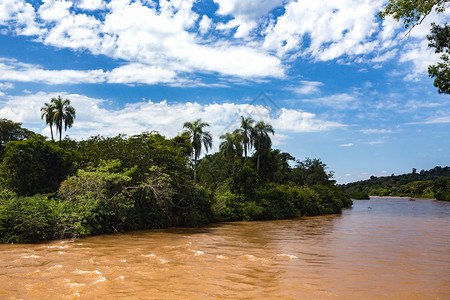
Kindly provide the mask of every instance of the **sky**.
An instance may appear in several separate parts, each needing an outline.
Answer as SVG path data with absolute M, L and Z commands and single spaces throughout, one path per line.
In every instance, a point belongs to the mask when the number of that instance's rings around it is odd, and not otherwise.
M 22 123 L 24 127 L 49 137 L 50 129 L 41 118 L 40 108 L 53 97 L 69 98 L 76 111 L 75 123 L 65 134 L 79 141 L 96 135 L 114 136 L 120 133 L 131 135 L 154 130 L 170 138 L 182 132 L 183 123 L 200 118 L 211 125 L 209 129 L 214 138 L 213 152 L 220 143 L 220 135 L 238 128 L 240 115 L 271 124 L 274 128 L 273 147 L 289 153 L 301 161 L 307 158 L 319 158 L 334 172 L 337 183 L 346 183 L 378 176 L 409 173 L 414 168 L 419 170 L 450 165 L 450 95 L 439 95 L 426 68 L 439 60 L 439 55 L 428 48 L 427 36 L 432 22 L 443 24 L 450 20 L 450 9 L 441 14 L 433 13 L 407 35 L 403 25 L 390 18 L 380 20 L 376 14 L 388 3 L 383 0 L 207 0 L 203 1 L 187 0 L 161 1 L 147 0 L 59 0 L 30 1 L 16 0 L 0 0 L 0 117 Z

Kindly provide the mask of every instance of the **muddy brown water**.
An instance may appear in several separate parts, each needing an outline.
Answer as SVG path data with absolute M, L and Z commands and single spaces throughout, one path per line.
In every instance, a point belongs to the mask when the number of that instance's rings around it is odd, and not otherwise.
M 411 200 L 398 198 L 373 198 L 369 201 L 354 201 L 353 208 L 344 210 L 343 214 L 275 221 L 222 223 L 194 229 L 176 228 L 91 237 L 82 239 L 55 241 L 37 244 L 0 245 L 0 298 L 9 299 L 190 299 L 450 299 L 450 203 L 431 200 Z

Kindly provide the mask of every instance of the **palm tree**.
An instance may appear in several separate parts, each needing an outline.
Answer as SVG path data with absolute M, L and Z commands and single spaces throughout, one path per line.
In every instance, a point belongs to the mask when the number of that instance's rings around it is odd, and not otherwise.
M 201 119 L 198 119 L 192 122 L 187 122 L 182 126 L 186 129 L 185 133 L 189 134 L 194 151 L 194 182 L 197 183 L 197 161 L 199 157 L 201 152 L 202 144 L 203 144 L 207 153 L 212 146 L 212 137 L 209 131 L 204 131 L 204 127 L 209 127 L 209 124 L 201 121 Z
M 272 144 L 269 134 L 270 133 L 274 134 L 274 132 L 273 127 L 269 124 L 267 124 L 262 121 L 261 121 L 256 124 L 254 128 L 255 132 L 254 142 L 254 146 L 258 154 L 257 159 L 257 170 L 259 171 L 260 160 L 262 155 L 266 153 L 270 148 Z
M 53 131 L 52 127 L 54 123 L 54 118 L 55 110 L 54 112 L 55 107 L 51 104 L 47 103 L 45 103 L 43 107 L 41 109 L 41 119 L 44 119 L 45 117 L 46 124 L 49 124 L 51 132 L 51 138 L 53 142 L 54 140 Z
M 240 132 L 237 130 L 235 132 L 231 133 L 226 133 L 219 138 L 224 140 L 220 145 L 220 149 L 223 153 L 227 160 L 231 162 L 232 164 L 232 172 L 234 176 L 235 170 L 235 162 L 236 156 L 240 156 L 242 155 L 241 136 Z
M 240 129 L 241 141 L 243 145 L 243 148 L 245 157 L 245 161 L 247 161 L 248 156 L 248 152 L 251 148 L 253 143 L 254 134 L 254 130 L 252 126 L 254 122 L 254 120 L 250 117 L 245 118 L 241 115 L 241 125 Z
M 54 115 L 53 119 L 56 126 L 56 132 L 60 131 L 59 132 L 59 145 L 61 146 L 62 135 L 63 123 L 65 132 L 67 129 L 72 127 L 76 114 L 75 110 L 70 104 L 70 99 L 62 99 L 59 95 L 58 98 L 52 98 L 51 101 L 54 107 Z

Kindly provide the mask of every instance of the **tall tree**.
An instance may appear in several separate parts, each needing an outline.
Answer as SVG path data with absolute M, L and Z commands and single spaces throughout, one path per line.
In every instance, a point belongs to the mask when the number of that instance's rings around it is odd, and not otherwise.
M 247 161 L 248 156 L 248 152 L 251 148 L 253 143 L 254 134 L 254 130 L 252 126 L 254 122 L 254 120 L 250 117 L 245 118 L 241 115 L 241 119 L 240 134 L 242 143 L 245 157 L 245 161 Z
M 54 123 L 55 107 L 53 104 L 45 103 L 43 107 L 41 109 L 41 119 L 45 119 L 46 124 L 49 124 L 51 133 L 51 138 L 53 142 L 54 140 L 53 131 L 52 127 Z
M 441 62 L 436 65 L 430 65 L 428 68 L 428 73 L 431 78 L 435 78 L 434 82 L 434 86 L 438 88 L 438 93 L 450 94 L 450 60 L 449 56 L 450 52 L 450 27 L 447 23 L 443 26 L 436 25 L 435 23 L 432 23 L 431 35 L 426 36 L 430 42 L 428 46 L 431 48 L 435 48 L 435 53 L 443 53 L 440 58 L 441 58 Z
M 266 154 L 271 147 L 272 143 L 270 137 L 269 138 L 269 133 L 274 134 L 274 131 L 272 126 L 262 121 L 260 121 L 255 125 L 254 129 L 255 133 L 254 142 L 254 146 L 257 152 L 257 171 L 259 171 L 259 168 L 261 157 Z
M 16 123 L 10 120 L 6 119 L 0 118 L 0 148 L 6 144 L 11 141 L 19 141 L 35 136 L 35 133 L 26 129 L 21 127 L 22 123 Z
M 389 15 L 397 21 L 402 21 L 405 28 L 409 28 L 405 36 L 409 36 L 410 31 L 417 25 L 421 24 L 426 17 L 432 12 L 443 13 L 449 5 L 450 0 L 389 0 L 384 10 L 378 13 L 381 19 Z M 429 65 L 428 72 L 430 77 L 435 78 L 434 82 L 434 86 L 438 88 L 438 93 L 450 94 L 450 64 L 449 51 L 450 29 L 448 25 L 441 26 L 433 23 L 431 33 L 428 37 L 430 42 L 428 46 L 435 49 L 436 54 L 446 52 L 441 55 L 441 61 L 436 65 Z
M 67 129 L 72 127 L 76 114 L 75 109 L 70 104 L 70 99 L 62 99 L 59 95 L 58 98 L 52 98 L 51 101 L 54 107 L 54 115 L 53 119 L 56 126 L 56 132 L 60 131 L 59 132 L 59 145 L 61 146 L 62 135 L 63 123 L 65 132 Z
M 226 133 L 219 138 L 224 140 L 220 145 L 220 149 L 226 158 L 226 159 L 232 163 L 232 173 L 234 177 L 235 169 L 235 163 L 236 157 L 240 156 L 242 155 L 241 136 L 240 131 L 236 131 L 232 133 Z
M 200 120 L 202 119 L 198 119 L 192 122 L 188 122 L 184 123 L 183 128 L 186 129 L 186 134 L 188 134 L 191 140 L 192 146 L 194 150 L 194 182 L 197 183 L 197 162 L 200 156 L 201 150 L 203 145 L 207 153 L 212 146 L 212 137 L 210 132 L 203 130 L 207 127 L 209 127 L 209 124 Z
M 434 10 L 438 13 L 444 12 L 447 4 L 450 0 L 413 0 L 415 1 L 407 0 L 389 0 L 383 11 L 378 14 L 382 20 L 384 18 L 389 15 L 397 21 L 403 21 L 405 28 L 412 28 L 417 25 L 421 24 L 426 17 Z

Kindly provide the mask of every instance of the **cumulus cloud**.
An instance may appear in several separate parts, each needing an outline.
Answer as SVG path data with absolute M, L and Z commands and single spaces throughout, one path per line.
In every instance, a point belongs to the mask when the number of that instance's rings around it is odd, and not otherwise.
M 200 22 L 199 23 L 199 29 L 201 34 L 206 34 L 209 30 L 211 27 L 212 21 L 208 16 L 204 15 L 203 16 Z
M 261 18 L 275 8 L 283 4 L 284 0 L 248 0 L 244 1 L 240 0 L 213 0 L 218 4 L 219 8 L 217 14 L 224 16 L 230 16 L 234 18 L 226 23 L 222 23 L 217 26 L 217 28 L 222 30 L 226 29 L 237 28 L 234 36 L 237 38 L 244 38 L 249 36 L 250 32 L 257 27 Z
M 5 101 L 1 101 L 0 118 L 7 118 L 17 122 L 22 122 L 26 127 L 49 136 L 49 129 L 45 127 L 45 123 L 40 118 L 40 108 L 53 97 L 59 96 L 70 99 L 77 112 L 77 117 L 73 127 L 68 133 L 71 136 L 79 139 L 99 134 L 107 136 L 112 136 L 120 133 L 129 134 L 137 134 L 147 131 L 156 130 L 167 136 L 172 137 L 182 131 L 182 123 L 200 118 L 211 125 L 210 130 L 214 135 L 217 143 L 221 134 L 231 131 L 238 127 L 241 115 L 248 116 L 264 121 L 272 125 L 277 133 L 274 144 L 281 143 L 293 133 L 326 131 L 344 127 L 345 125 L 337 122 L 320 119 L 317 115 L 299 110 L 282 108 L 276 116 L 268 108 L 262 105 L 256 105 L 229 103 L 200 104 L 196 102 L 176 103 L 169 103 L 168 101 L 154 102 L 150 100 L 126 104 L 122 109 L 116 110 L 105 108 L 106 100 L 93 98 L 78 94 L 56 93 L 47 93 L 41 92 L 36 94 L 20 96 L 7 96 Z
M 19 35 L 34 36 L 34 40 L 51 46 L 89 52 L 95 55 L 104 55 L 134 66 L 140 66 L 139 70 L 150 74 L 148 82 L 137 75 L 135 83 L 182 82 L 185 74 L 213 74 L 231 79 L 235 77 L 253 80 L 265 78 L 284 78 L 292 60 L 301 57 L 319 61 L 338 60 L 343 63 L 367 63 L 378 69 L 385 61 L 399 57 L 401 63 L 409 63 L 413 68 L 406 80 L 415 79 L 426 72 L 426 67 L 440 58 L 427 48 L 426 35 L 429 31 L 430 22 L 444 23 L 448 21 L 450 12 L 430 15 L 423 24 L 414 28 L 408 41 L 400 41 L 404 31 L 398 22 L 389 17 L 381 21 L 375 15 L 384 6 L 386 0 L 344 0 L 340 1 L 326 0 L 322 1 L 306 0 L 214 0 L 218 7 L 216 11 L 208 11 L 208 17 L 196 0 L 159 1 L 143 0 L 133 1 L 113 0 L 109 1 L 99 0 L 48 0 L 29 2 L 22 0 L 2 0 L 0 4 L 0 25 L 2 29 Z M 132 76 L 118 76 L 114 75 L 114 82 L 128 81 Z M 310 85 L 297 90 L 304 94 L 314 90 L 314 86 Z M 233 32 L 235 37 L 230 37 L 226 31 Z
M 316 1 L 310 0 L 292 1 L 285 6 L 285 13 L 277 19 L 275 24 L 267 29 L 264 45 L 266 49 L 277 50 L 280 55 L 294 51 L 323 61 L 337 58 L 343 55 L 357 55 L 372 52 L 378 43 L 369 39 L 378 30 L 378 24 L 375 15 L 381 8 L 384 1 L 378 0 Z
M 94 54 L 102 54 L 114 58 L 167 70 L 174 73 L 192 72 L 214 72 L 221 75 L 250 78 L 273 77 L 284 77 L 284 67 L 278 58 L 263 50 L 244 44 L 237 45 L 223 40 L 215 41 L 204 41 L 192 30 L 199 20 L 198 14 L 193 11 L 194 0 L 174 1 L 160 1 L 158 6 L 139 1 L 127 1 L 113 0 L 107 4 L 99 0 L 86 0 L 75 4 L 71 1 L 63 1 L 45 0 L 35 11 L 30 4 L 17 0 L 5 0 L 7 4 L 2 4 L 3 11 L 0 16 L 0 25 L 16 21 L 20 11 L 27 11 L 27 18 L 21 24 L 30 31 L 38 21 L 45 30 L 32 30 L 44 44 L 77 50 L 87 50 Z M 201 31 L 206 32 L 212 21 L 203 15 L 199 25 Z M 83 13 L 86 10 L 103 9 L 101 18 Z

